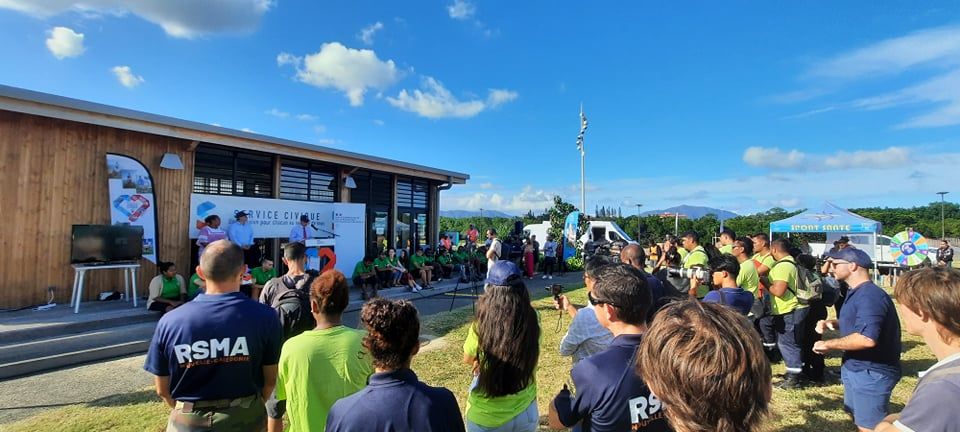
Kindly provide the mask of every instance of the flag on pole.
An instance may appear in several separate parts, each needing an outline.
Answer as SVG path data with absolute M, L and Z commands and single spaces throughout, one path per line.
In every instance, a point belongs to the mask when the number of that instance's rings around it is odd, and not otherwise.
M 582 103 L 580 109 L 580 114 L 581 126 L 579 134 L 577 138 L 577 148 L 582 154 L 584 153 L 583 140 L 586 129 L 587 131 L 588 123 L 587 118 L 584 116 Z

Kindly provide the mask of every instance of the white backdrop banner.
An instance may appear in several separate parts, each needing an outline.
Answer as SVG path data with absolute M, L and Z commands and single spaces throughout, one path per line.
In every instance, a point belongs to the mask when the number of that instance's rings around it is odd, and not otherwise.
M 147 168 L 136 159 L 122 155 L 108 153 L 106 156 L 111 224 L 126 224 L 143 227 L 144 232 L 143 243 L 143 258 L 157 264 L 156 217 L 156 202 L 154 198 L 152 178 Z
M 242 210 L 248 214 L 248 223 L 253 229 L 255 238 L 288 238 L 292 228 L 298 225 L 300 215 L 306 214 L 317 229 L 317 237 L 332 237 L 334 204 L 290 200 L 255 198 L 235 196 L 191 194 L 191 212 L 195 223 L 191 225 L 189 235 L 191 239 L 197 238 L 204 219 L 211 214 L 221 217 L 223 231 L 227 231 L 228 225 L 235 222 L 235 215 Z
M 336 267 L 350 279 L 355 264 L 363 259 L 366 232 L 365 205 L 348 203 L 322 203 L 303 201 L 200 194 L 191 194 L 191 216 L 195 222 L 190 228 L 189 235 L 190 239 L 196 239 L 204 219 L 210 215 L 219 215 L 222 221 L 222 229 L 227 230 L 229 224 L 235 222 L 234 215 L 240 211 L 248 213 L 248 224 L 252 226 L 255 238 L 272 238 L 287 239 L 292 228 L 298 225 L 300 215 L 307 214 L 317 229 L 316 236 L 322 238 L 333 237 L 335 241 Z

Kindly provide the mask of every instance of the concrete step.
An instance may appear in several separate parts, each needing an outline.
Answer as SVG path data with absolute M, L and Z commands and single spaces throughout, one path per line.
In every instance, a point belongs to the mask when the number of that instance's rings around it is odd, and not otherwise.
M 74 314 L 73 309 L 66 305 L 58 305 L 52 309 L 41 311 L 26 310 L 0 315 L 0 344 L 8 344 L 100 330 L 141 323 L 157 322 L 159 315 L 146 310 L 143 303 L 137 308 L 133 308 L 130 302 L 115 301 L 111 302 L 82 302 L 79 314 Z
M 155 321 L 120 326 L 108 329 L 102 329 L 29 341 L 0 345 L 0 380 L 85 363 L 145 352 L 148 347 L 156 325 Z

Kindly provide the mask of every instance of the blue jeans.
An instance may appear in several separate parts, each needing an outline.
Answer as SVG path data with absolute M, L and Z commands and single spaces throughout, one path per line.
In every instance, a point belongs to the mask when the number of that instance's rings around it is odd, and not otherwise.
M 466 432 L 536 432 L 539 420 L 539 414 L 536 400 L 534 400 L 525 411 L 522 412 L 501 426 L 490 428 L 478 425 L 472 422 L 468 419 L 466 422 Z
M 774 316 L 774 320 L 775 326 L 778 337 L 778 344 L 786 369 L 787 376 L 801 374 L 803 370 L 803 356 L 802 352 L 804 332 L 804 324 L 809 311 L 809 307 L 803 307 L 786 314 Z
M 852 371 L 846 367 L 841 367 L 841 379 L 844 389 L 844 409 L 853 414 L 856 426 L 872 429 L 888 415 L 888 406 L 892 390 L 900 379 L 900 375 L 891 372 L 875 369 L 868 369 L 860 371 Z

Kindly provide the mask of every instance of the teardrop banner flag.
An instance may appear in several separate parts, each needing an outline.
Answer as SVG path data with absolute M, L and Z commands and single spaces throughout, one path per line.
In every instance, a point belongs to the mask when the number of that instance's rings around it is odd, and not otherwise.
M 109 205 L 111 224 L 125 224 L 143 227 L 144 232 L 143 245 L 143 257 L 154 263 L 158 262 L 156 213 L 157 211 L 153 188 L 153 179 L 148 169 L 139 161 L 131 157 L 123 155 L 109 153 L 106 155 L 109 198 Z

